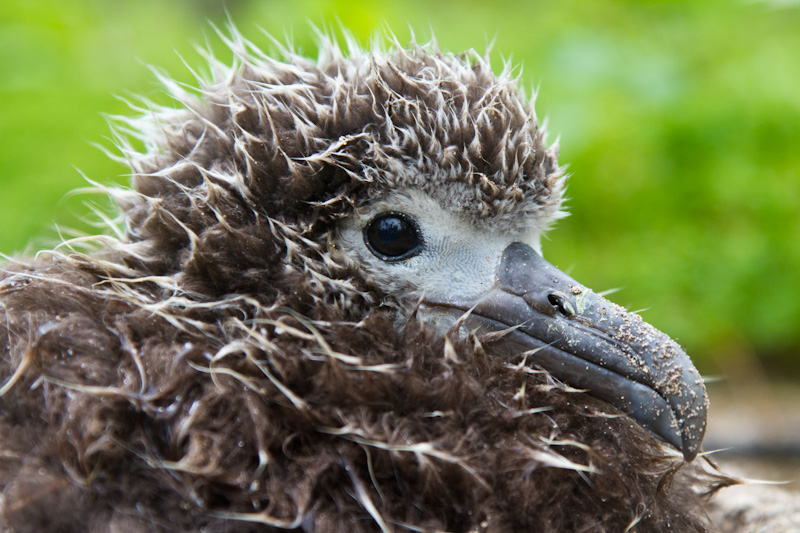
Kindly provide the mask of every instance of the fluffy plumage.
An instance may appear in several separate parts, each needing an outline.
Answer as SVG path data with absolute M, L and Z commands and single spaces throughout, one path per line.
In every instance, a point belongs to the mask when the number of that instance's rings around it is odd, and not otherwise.
M 495 76 L 486 59 L 472 52 L 453 57 L 429 45 L 343 53 L 332 40 L 324 40 L 316 62 L 284 50 L 280 60 L 265 55 L 235 34 L 230 43 L 237 59 L 230 68 L 212 60 L 210 76 L 197 91 L 163 80 L 181 108 L 150 107 L 142 117 L 122 122 L 118 143 L 133 172 L 133 190 L 110 190 L 123 218 L 116 237 L 98 237 L 4 267 L 0 284 L 0 524 L 14 531 L 405 531 L 705 531 L 701 494 L 713 486 L 709 475 L 685 467 L 681 457 L 621 413 L 525 364 L 524 357 L 501 358 L 490 354 L 491 338 L 444 333 L 416 318 L 414 297 L 386 285 L 336 244 L 338 224 L 358 209 L 398 189 L 417 190 L 441 202 L 475 226 L 540 233 L 558 216 L 564 184 L 555 146 L 548 148 L 532 109 L 508 70 Z

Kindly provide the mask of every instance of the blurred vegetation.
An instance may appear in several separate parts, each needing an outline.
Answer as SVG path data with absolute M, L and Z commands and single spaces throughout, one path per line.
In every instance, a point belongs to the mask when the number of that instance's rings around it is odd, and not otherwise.
M 156 65 L 182 81 L 193 81 L 181 58 L 194 68 L 203 64 L 193 47 L 208 40 L 221 58 L 228 55 L 207 22 L 225 25 L 226 12 L 248 38 L 269 49 L 269 40 L 258 27 L 281 39 L 288 35 L 300 51 L 315 53 L 312 23 L 348 27 L 363 43 L 388 25 L 406 43 L 412 27 L 421 41 L 428 40 L 432 28 L 442 48 L 456 52 L 471 47 L 481 50 L 493 39 L 496 64 L 507 58 L 524 65 L 523 79 L 527 87 L 538 87 L 537 107 L 553 138 L 561 137 L 562 160 L 570 169 L 569 206 L 572 216 L 562 221 L 543 245 L 548 258 L 594 289 L 623 288 L 613 299 L 633 309 L 648 307 L 644 318 L 679 339 L 706 372 L 714 372 L 734 359 L 782 373 L 800 374 L 800 149 L 800 4 L 786 0 L 677 2 L 630 0 L 525 2 L 508 0 L 447 2 L 354 0 L 238 1 L 179 1 L 34 0 L 0 3 L 0 251 L 11 253 L 51 245 L 56 239 L 54 224 L 85 229 L 86 197 L 65 195 L 86 183 L 76 168 L 93 180 L 126 182 L 125 171 L 91 144 L 110 146 L 104 114 L 127 114 L 126 105 L 114 96 L 142 95 L 167 102 L 146 65 Z

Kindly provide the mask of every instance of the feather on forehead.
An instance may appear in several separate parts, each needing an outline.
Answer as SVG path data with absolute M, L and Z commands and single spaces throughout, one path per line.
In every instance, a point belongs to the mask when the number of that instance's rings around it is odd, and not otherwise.
M 432 195 L 445 189 L 453 207 L 479 224 L 487 218 L 504 227 L 534 226 L 541 231 L 559 216 L 565 178 L 557 162 L 557 146 L 548 147 L 533 110 L 508 68 L 495 76 L 487 59 L 472 51 L 457 56 L 441 52 L 435 44 L 402 47 L 396 43 L 387 50 L 362 50 L 352 45 L 345 55 L 333 38 L 321 37 L 319 58 L 315 61 L 283 49 L 281 60 L 270 58 L 236 34 L 230 44 L 239 60 L 230 68 L 215 62 L 212 76 L 197 97 L 167 80 L 167 87 L 190 111 L 157 110 L 153 115 L 156 127 L 148 126 L 142 137 L 152 138 L 152 130 L 163 132 L 147 151 L 134 157 L 135 188 L 146 195 L 163 197 L 170 190 L 185 195 L 187 188 L 206 188 L 211 181 L 243 199 L 250 208 L 277 219 L 290 220 L 313 213 L 313 219 L 346 216 L 356 198 L 380 198 L 393 189 L 417 189 Z

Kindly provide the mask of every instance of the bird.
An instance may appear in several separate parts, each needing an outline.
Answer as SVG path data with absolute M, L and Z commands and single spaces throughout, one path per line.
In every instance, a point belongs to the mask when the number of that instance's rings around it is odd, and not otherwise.
M 0 524 L 4 531 L 470 531 L 708 531 L 711 527 L 703 506 L 722 478 L 699 466 L 708 402 L 702 378 L 682 348 L 668 336 L 578 282 L 542 258 L 541 237 L 562 215 L 566 173 L 512 67 L 495 74 L 486 53 L 444 53 L 435 42 L 403 45 L 394 38 L 365 47 L 321 33 L 317 58 L 307 57 L 279 43 L 267 54 L 232 28 L 222 34 L 234 57 L 227 63 L 208 55 L 208 68 L 193 88 L 156 73 L 175 104 L 131 104 L 137 116 L 115 118 L 116 156 L 130 167 L 130 187 L 98 186 L 117 206 L 105 233 L 68 240 L 54 249 L 3 263 L 0 275 Z

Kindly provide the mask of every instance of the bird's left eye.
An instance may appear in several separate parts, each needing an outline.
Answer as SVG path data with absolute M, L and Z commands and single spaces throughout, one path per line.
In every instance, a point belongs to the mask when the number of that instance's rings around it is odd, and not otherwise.
M 364 228 L 364 241 L 372 253 L 385 261 L 393 262 L 409 258 L 420 252 L 422 241 L 418 226 L 412 218 L 402 213 L 394 212 L 386 212 L 378 215 Z

